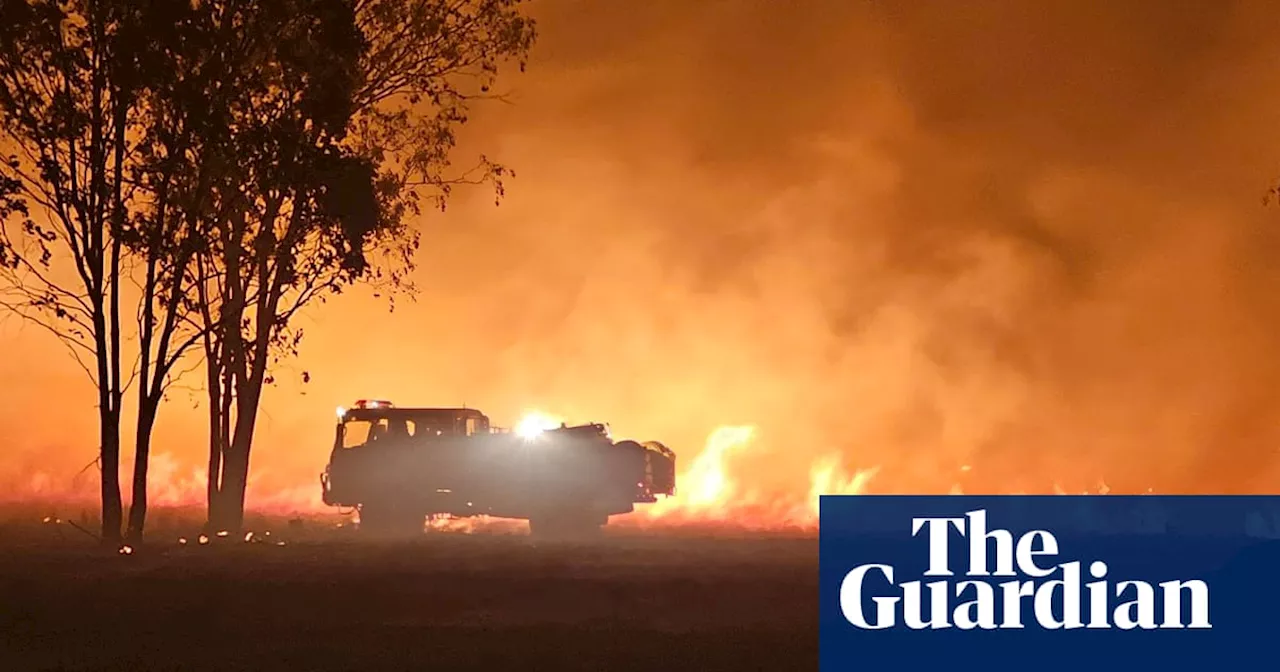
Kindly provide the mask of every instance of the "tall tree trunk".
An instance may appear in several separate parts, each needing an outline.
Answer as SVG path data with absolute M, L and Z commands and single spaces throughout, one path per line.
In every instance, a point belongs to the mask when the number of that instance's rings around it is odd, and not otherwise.
M 109 289 L 107 315 L 110 325 L 109 367 L 110 371 L 108 387 L 111 399 L 114 456 L 112 460 L 111 484 L 115 494 L 113 540 L 119 540 L 122 512 L 118 474 L 121 412 L 123 393 L 123 382 L 121 370 L 120 281 L 122 243 L 121 232 L 117 230 L 116 212 L 110 213 L 110 219 L 105 221 L 100 217 L 109 205 L 99 202 L 95 210 L 99 215 L 97 226 L 98 235 L 109 234 L 109 258 L 105 280 Z M 94 171 L 94 179 L 101 183 L 106 175 L 106 154 L 102 132 L 105 126 L 101 117 L 94 124 L 95 144 L 99 151 L 98 169 Z M 95 115 L 102 111 L 99 104 L 102 85 L 99 81 L 95 86 Z M 103 70 L 98 68 L 94 76 L 100 76 Z M 117 182 L 114 186 L 118 190 L 122 186 Z
M 97 370 L 100 437 L 100 486 L 102 510 L 101 531 L 101 541 L 105 544 L 117 543 L 121 538 L 122 519 L 123 515 L 119 477 L 120 433 L 120 412 L 113 390 L 112 368 L 110 362 L 112 351 L 109 347 L 106 316 L 103 311 L 102 291 L 95 294 L 97 301 L 94 306 L 93 317 Z M 95 289 L 101 289 L 101 270 L 95 269 Z
M 282 292 L 282 275 L 268 275 L 267 256 L 272 248 L 265 246 L 260 250 L 258 286 L 267 288 L 266 295 L 261 298 L 256 308 L 255 328 L 257 337 L 247 344 L 237 329 L 230 341 L 224 345 L 224 352 L 235 371 L 248 373 L 236 378 L 235 397 L 235 429 L 223 467 L 223 478 L 220 490 L 221 504 L 225 509 L 227 527 L 238 532 L 243 522 L 245 507 L 250 455 L 256 424 L 257 415 L 268 364 L 274 317 Z
M 110 292 L 112 391 L 115 398 L 113 410 L 116 416 L 117 456 L 123 393 L 121 370 L 120 343 L 121 337 L 119 288 L 121 279 L 120 264 L 122 249 L 122 230 L 126 217 L 124 202 L 124 172 L 126 141 L 126 125 L 130 107 L 129 96 L 120 86 L 112 90 L 112 148 L 113 152 L 112 199 L 110 204 L 109 229 L 111 236 L 111 251 L 109 272 Z M 148 381 L 145 367 L 140 384 L 141 391 L 137 423 L 136 450 L 127 537 L 141 539 L 147 504 L 146 485 L 150 436 L 158 402 L 149 404 L 145 392 Z M 155 260 L 148 260 L 147 297 L 147 320 L 151 319 L 152 309 Z M 145 364 L 150 355 L 150 325 L 148 323 L 141 357 Z M 118 477 L 111 478 L 119 491 Z M 120 529 L 118 520 L 114 529 Z
M 138 416 L 132 486 L 132 497 L 128 520 L 128 538 L 142 541 L 148 504 L 147 486 L 148 482 L 149 454 L 152 432 L 158 409 L 159 397 L 143 399 L 138 412 Z
M 209 422 L 207 479 L 206 484 L 206 533 L 210 532 L 218 517 L 218 498 L 222 458 L 225 448 L 223 427 L 226 410 L 223 401 L 228 388 L 222 384 L 225 369 L 220 336 L 210 308 L 209 286 L 203 256 L 197 255 L 195 259 L 197 281 L 195 285 L 200 315 L 203 321 L 202 346 L 204 350 Z
M 104 408 L 100 414 L 101 497 L 102 511 L 101 538 L 104 543 L 115 543 L 120 541 L 123 514 L 119 478 L 119 459 L 120 449 L 118 413 L 109 408 Z
M 214 368 L 209 377 L 210 390 L 209 397 L 210 408 L 209 447 L 207 485 L 207 504 L 206 531 L 221 529 L 225 521 L 225 499 L 221 491 L 221 483 L 226 472 L 227 456 L 230 450 L 228 437 L 229 407 L 230 398 L 229 389 L 223 382 L 223 371 Z
M 243 525 L 247 487 L 248 463 L 248 445 L 237 440 L 233 442 L 226 454 L 223 466 L 218 505 L 218 519 L 220 529 L 226 529 L 238 533 Z
M 226 348 L 215 335 L 206 334 L 207 379 L 209 406 L 209 447 L 207 489 L 208 508 L 206 524 L 207 532 L 228 528 L 227 499 L 222 490 L 222 484 L 232 461 L 230 457 L 232 450 L 232 415 L 234 399 L 235 379 L 225 354 Z
M 261 377 L 254 377 L 249 382 L 250 389 L 243 390 L 244 396 L 237 396 L 234 433 L 224 457 L 221 485 L 219 491 L 222 527 L 239 533 L 243 522 L 245 509 L 250 457 L 262 384 Z
M 211 524 L 217 519 L 218 509 L 218 497 L 223 449 L 220 410 L 220 399 L 215 392 L 211 391 L 209 396 L 210 405 L 209 436 L 208 451 L 209 449 L 206 493 L 207 501 L 207 520 Z M 210 377 L 216 380 L 216 375 Z

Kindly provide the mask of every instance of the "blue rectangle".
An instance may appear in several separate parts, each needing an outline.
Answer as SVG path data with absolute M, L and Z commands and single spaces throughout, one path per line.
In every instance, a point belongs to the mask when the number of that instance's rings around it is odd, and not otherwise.
M 820 503 L 820 670 L 982 670 L 986 672 L 1037 670 L 1227 670 L 1280 668 L 1275 652 L 1280 629 L 1280 497 L 1272 496 L 822 496 Z M 970 544 L 976 525 L 995 535 L 983 545 Z M 1078 596 L 1078 619 L 1066 610 L 1068 591 Z M 935 574 L 929 576 L 931 535 L 935 535 Z M 1051 534 L 1058 553 L 1045 553 L 1046 533 Z M 944 564 L 941 535 L 931 530 L 947 528 Z M 937 620 L 930 605 L 944 599 Z

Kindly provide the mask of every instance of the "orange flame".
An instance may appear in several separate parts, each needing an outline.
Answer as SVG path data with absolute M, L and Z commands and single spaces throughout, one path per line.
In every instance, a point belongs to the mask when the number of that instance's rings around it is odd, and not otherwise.
M 839 456 L 822 457 L 810 467 L 808 494 L 797 496 L 761 491 L 735 479 L 732 474 L 733 459 L 753 449 L 756 430 L 750 426 L 725 426 L 714 429 L 702 451 L 695 456 L 687 469 L 677 475 L 677 494 L 646 507 L 639 508 L 637 524 L 678 525 L 712 524 L 750 529 L 770 529 L 787 528 L 814 531 L 817 527 L 819 497 L 826 494 L 860 494 L 877 473 L 878 468 L 855 470 L 851 475 L 844 471 Z
M 611 525 L 648 527 L 663 526 L 715 525 L 758 530 L 784 528 L 816 531 L 819 497 L 825 494 L 856 494 L 864 492 L 879 470 L 874 467 L 847 471 L 838 452 L 815 461 L 809 468 L 808 488 L 796 487 L 780 493 L 758 489 L 750 479 L 740 479 L 735 473 L 735 463 L 760 449 L 755 426 L 720 426 L 711 431 L 702 450 L 696 453 L 677 477 L 677 493 L 652 504 L 638 505 L 635 514 L 612 518 Z M 202 507 L 206 496 L 205 475 L 197 465 L 185 464 L 166 453 L 156 453 L 151 457 L 149 500 L 153 507 Z M 260 474 L 251 477 L 249 508 L 259 513 L 296 515 L 338 513 L 320 501 L 318 487 L 309 483 L 290 486 L 256 487 Z M 73 502 L 91 507 L 96 495 L 94 473 L 75 480 L 74 487 L 56 488 L 58 480 L 42 472 L 30 477 L 26 492 L 8 493 L 10 497 L 26 501 Z M 446 516 L 429 518 L 423 529 L 448 532 L 509 531 L 522 526 L 524 522 L 481 518 L 452 518 Z M 530 412 L 518 425 L 515 431 L 532 436 L 541 430 L 560 426 L 562 419 L 546 413 Z M 201 534 L 194 542 L 207 545 L 209 538 Z M 219 530 L 215 536 L 227 536 L 228 532 Z

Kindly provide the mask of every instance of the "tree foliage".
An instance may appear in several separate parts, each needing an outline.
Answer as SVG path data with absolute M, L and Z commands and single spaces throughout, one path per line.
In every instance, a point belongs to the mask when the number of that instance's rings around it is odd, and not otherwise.
M 44 328 L 66 345 L 98 389 L 104 539 L 118 539 L 123 516 L 118 479 L 121 410 L 126 389 L 137 381 L 137 438 L 129 532 L 141 535 L 147 507 L 146 476 L 152 431 L 163 396 L 189 349 L 197 343 L 204 359 L 209 400 L 209 492 L 211 520 L 237 527 L 242 517 L 255 422 L 272 363 L 295 352 L 303 334 L 291 326 L 297 312 L 358 282 L 405 292 L 420 237 L 406 221 L 427 203 L 442 209 L 456 183 L 490 183 L 500 196 L 506 168 L 481 156 L 473 167 L 456 171 L 451 162 L 457 134 L 475 100 L 493 97 L 491 89 L 506 64 L 522 68 L 536 33 L 517 0 L 0 0 L 0 301 L 3 307 Z
M 290 325 L 296 312 L 357 282 L 406 291 L 420 235 L 405 222 L 426 198 L 442 208 L 454 183 L 491 181 L 499 190 L 506 169 L 483 158 L 469 171 L 452 172 L 450 156 L 470 102 L 487 95 L 504 61 L 521 66 L 534 37 L 533 24 L 521 14 L 519 0 L 448 1 L 432 0 L 264 0 L 236 22 L 252 60 L 243 65 L 238 104 L 232 106 L 230 147 L 242 172 L 220 194 L 232 216 L 209 224 L 210 248 L 198 263 L 200 304 L 203 308 L 210 411 L 210 521 L 222 527 L 238 527 L 242 519 L 251 447 L 263 386 L 271 380 L 271 363 L 296 351 L 303 333 Z
M 122 366 L 123 321 L 130 319 L 120 297 L 130 276 L 128 241 L 146 237 L 132 213 L 138 175 L 146 169 L 137 162 L 144 96 L 165 70 L 166 41 L 146 39 L 158 6 L 152 1 L 94 0 L 0 0 L 0 211 L 0 306 L 48 330 L 65 345 L 98 389 L 103 539 L 119 539 L 122 513 L 118 477 L 122 399 L 129 382 Z

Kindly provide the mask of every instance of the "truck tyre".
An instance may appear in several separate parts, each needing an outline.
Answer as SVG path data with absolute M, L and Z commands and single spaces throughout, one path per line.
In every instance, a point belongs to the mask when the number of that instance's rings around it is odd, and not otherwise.
M 565 541 L 576 542 L 593 540 L 600 537 L 607 519 L 584 512 L 556 512 L 529 518 L 530 533 L 535 539 L 547 541 Z
M 360 505 L 360 531 L 371 536 L 387 538 L 412 538 L 424 532 L 425 514 L 417 514 L 410 510 L 387 503 L 370 503 Z

